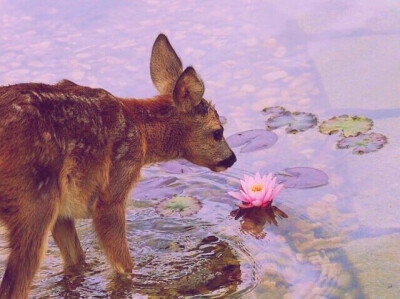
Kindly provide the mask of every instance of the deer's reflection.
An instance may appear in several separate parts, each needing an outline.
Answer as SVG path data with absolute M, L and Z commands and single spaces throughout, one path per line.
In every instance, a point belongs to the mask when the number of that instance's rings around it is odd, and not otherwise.
M 264 208 L 237 209 L 231 212 L 231 216 L 240 221 L 242 231 L 253 236 L 258 239 L 262 239 L 266 237 L 265 227 L 268 225 L 273 225 L 278 226 L 278 222 L 277 219 L 288 218 L 288 215 L 276 206 L 269 206 Z

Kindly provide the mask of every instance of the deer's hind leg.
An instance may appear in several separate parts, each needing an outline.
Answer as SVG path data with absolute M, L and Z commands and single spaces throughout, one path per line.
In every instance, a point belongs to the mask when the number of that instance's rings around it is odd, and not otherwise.
M 82 249 L 75 227 L 74 220 L 70 218 L 58 217 L 52 230 L 52 234 L 55 241 L 60 250 L 64 263 L 64 271 L 68 273 L 69 272 L 73 272 L 77 270 L 84 264 L 85 256 L 84 252 Z
M 0 299 L 20 299 L 27 298 L 30 287 L 35 274 L 40 266 L 40 262 L 46 250 L 48 236 L 53 225 L 57 217 L 59 204 L 59 194 L 57 184 L 53 184 L 49 183 L 40 189 L 30 192 L 22 187 L 17 197 L 18 207 L 10 217 L 2 217 L 4 223 L 8 231 L 10 253 L 5 271 L 0 288 Z

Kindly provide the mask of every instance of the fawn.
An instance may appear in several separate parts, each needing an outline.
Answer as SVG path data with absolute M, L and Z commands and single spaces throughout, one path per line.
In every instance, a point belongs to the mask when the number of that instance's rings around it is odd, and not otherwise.
M 72 271 L 84 262 L 84 253 L 81 247 L 74 224 L 74 219 L 92 216 L 96 233 L 109 262 L 118 273 L 130 274 L 134 265 L 126 242 L 125 223 L 125 202 L 128 194 L 139 177 L 141 167 L 147 164 L 179 158 L 183 158 L 198 165 L 207 167 L 213 171 L 223 171 L 235 163 L 236 157 L 224 139 L 222 126 L 214 106 L 203 98 L 204 86 L 193 67 L 182 68 L 182 63 L 164 34 L 159 34 L 153 46 L 150 65 L 151 78 L 160 95 L 144 100 L 118 98 L 104 90 L 80 86 L 70 81 L 64 80 L 54 85 L 29 83 L 0 87 L 0 218 L 7 231 L 10 253 L 0 289 L 0 298 L 27 298 L 31 283 L 46 249 L 48 236 L 51 232 L 63 258 L 65 272 Z

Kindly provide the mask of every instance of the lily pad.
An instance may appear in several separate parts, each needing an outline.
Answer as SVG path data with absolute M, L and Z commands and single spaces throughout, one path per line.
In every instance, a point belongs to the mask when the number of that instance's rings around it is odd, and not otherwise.
M 171 161 L 160 164 L 160 167 L 165 171 L 169 173 L 178 174 L 183 174 L 192 173 L 193 171 L 193 169 L 187 165 L 184 161 L 178 160 L 174 160 L 176 161 Z
M 328 184 L 329 180 L 328 175 L 324 172 L 320 170 L 314 168 L 308 167 L 296 167 L 294 168 L 285 168 L 283 172 L 276 173 L 277 180 L 279 183 L 283 183 L 285 188 L 295 188 L 299 189 L 312 188 L 322 186 Z
M 382 148 L 387 142 L 387 137 L 382 134 L 373 132 L 368 134 L 360 134 L 354 137 L 347 137 L 342 139 L 338 141 L 337 145 L 338 149 L 353 148 L 353 154 L 362 154 L 367 153 L 374 152 Z
M 264 115 L 271 116 L 277 116 L 283 114 L 288 111 L 283 107 L 279 106 L 274 106 L 276 107 L 267 107 L 263 109 L 262 109 L 261 113 Z
M 244 145 L 241 149 L 241 153 L 251 152 L 268 148 L 275 144 L 278 138 L 278 137 L 275 133 L 261 129 L 256 129 L 252 130 L 244 131 L 243 132 L 232 135 L 227 138 L 228 144 L 232 147 L 238 147 Z
M 300 112 L 295 112 L 291 114 L 294 119 L 294 121 L 286 128 L 286 132 L 294 134 L 298 132 L 302 132 L 306 130 L 316 126 L 318 122 L 317 118 L 314 114 L 310 113 Z
M 321 133 L 330 135 L 341 131 L 344 137 L 352 137 L 357 135 L 361 133 L 364 133 L 371 129 L 373 125 L 373 121 L 371 119 L 364 117 L 343 115 L 338 117 L 334 117 L 322 123 L 319 128 Z
M 273 130 L 289 125 L 293 120 L 292 113 L 289 111 L 285 111 L 284 113 L 270 117 L 265 123 L 266 123 L 267 130 Z
M 200 201 L 194 197 L 182 196 L 176 196 L 171 198 L 163 200 L 157 205 L 156 209 L 158 213 L 164 216 L 171 216 L 177 214 L 184 216 L 189 216 L 195 214 L 200 210 L 202 206 Z
M 134 199 L 139 200 L 162 199 L 172 197 L 170 196 L 176 195 L 182 193 L 184 186 L 177 184 L 177 177 L 153 177 L 139 182 L 138 184 L 133 190 L 131 197 Z
M 288 111 L 283 113 L 272 117 L 268 119 L 265 123 L 268 130 L 273 130 L 287 125 L 286 132 L 293 134 L 305 131 L 317 125 L 318 121 L 316 116 L 313 113 L 297 112 L 292 113 Z

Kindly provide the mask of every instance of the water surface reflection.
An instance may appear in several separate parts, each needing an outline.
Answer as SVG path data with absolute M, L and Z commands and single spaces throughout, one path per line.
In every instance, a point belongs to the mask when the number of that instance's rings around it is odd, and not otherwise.
M 253 236 L 258 239 L 262 239 L 266 237 L 265 227 L 268 225 L 273 225 L 278 226 L 278 219 L 290 217 L 284 212 L 275 206 L 269 206 L 264 208 L 237 209 L 231 212 L 231 216 L 233 216 L 236 220 L 240 219 L 241 226 L 241 230 Z

